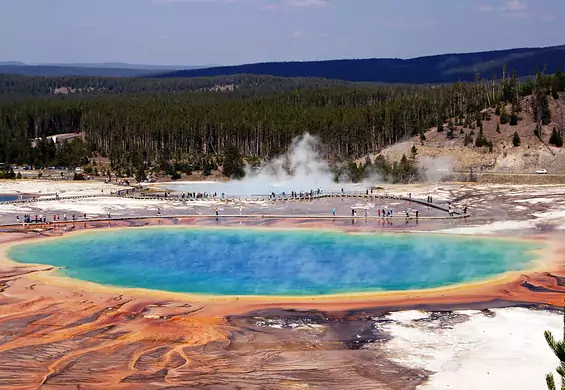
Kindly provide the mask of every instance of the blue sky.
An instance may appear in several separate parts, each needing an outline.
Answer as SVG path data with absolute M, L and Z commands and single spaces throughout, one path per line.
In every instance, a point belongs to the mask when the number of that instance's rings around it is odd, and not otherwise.
M 474 51 L 529 46 L 565 45 L 565 0 L 0 0 L 0 61 L 14 60 L 32 63 L 55 62 L 124 62 L 146 64 L 233 64 L 265 61 L 384 57 L 406 58 L 431 54 Z

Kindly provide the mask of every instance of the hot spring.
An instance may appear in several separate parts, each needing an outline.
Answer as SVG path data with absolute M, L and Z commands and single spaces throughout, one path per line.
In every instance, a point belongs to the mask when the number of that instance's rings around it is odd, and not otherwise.
M 96 231 L 12 246 L 8 253 L 11 259 L 23 263 L 48 264 L 61 267 L 58 272 L 69 277 L 107 285 L 201 294 L 230 295 L 277 295 L 296 296 L 378 291 L 395 291 L 432 288 L 482 280 L 510 271 L 517 271 L 531 268 L 536 257 L 533 251 L 542 248 L 537 244 L 507 240 L 427 235 L 351 234 L 329 231 L 234 229 L 164 227 L 151 228 Z

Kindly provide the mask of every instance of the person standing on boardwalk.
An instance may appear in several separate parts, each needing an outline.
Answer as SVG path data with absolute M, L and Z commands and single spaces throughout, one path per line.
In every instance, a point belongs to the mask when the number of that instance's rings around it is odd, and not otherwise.
M 215 215 L 218 216 L 219 214 L 219 210 L 217 207 L 215 210 Z
M 336 209 L 334 208 L 332 208 L 332 215 L 335 216 L 336 214 Z

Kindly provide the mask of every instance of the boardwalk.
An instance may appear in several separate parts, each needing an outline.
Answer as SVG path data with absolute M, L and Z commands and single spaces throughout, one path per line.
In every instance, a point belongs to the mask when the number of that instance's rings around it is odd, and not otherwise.
M 182 214 L 121 216 L 114 217 L 76 218 L 75 220 L 38 222 L 27 223 L 26 226 L 55 226 L 87 222 L 101 222 L 168 219 L 166 220 L 200 219 L 236 219 L 247 220 L 251 219 L 322 220 L 363 220 L 367 221 L 394 220 L 439 220 L 467 218 L 471 215 L 458 211 L 452 210 L 453 215 L 449 215 L 449 208 L 444 206 L 409 197 L 391 194 L 374 194 L 363 192 L 340 191 L 316 194 L 299 197 L 259 195 L 212 197 L 190 198 L 183 198 L 176 196 L 143 195 L 138 193 L 128 194 L 122 193 L 75 196 L 45 197 L 37 199 L 3 202 L 12 204 L 49 201 L 60 201 L 91 198 L 118 197 L 148 201 L 157 200 L 172 202 L 183 202 L 187 203 L 208 201 L 223 202 L 250 202 L 255 201 L 278 202 L 308 202 L 326 198 L 353 198 L 374 201 L 378 199 L 400 200 L 435 209 L 446 213 L 446 216 L 422 216 L 410 211 L 407 216 L 404 212 L 398 212 L 391 216 L 362 216 L 303 214 L 276 214 L 264 213 L 242 214 Z M 2 224 L 4 228 L 20 227 L 23 223 L 14 223 L 12 224 Z
M 405 201 L 436 209 L 445 212 L 449 212 L 449 208 L 443 205 L 429 202 L 410 197 L 392 194 L 383 194 L 381 193 L 373 194 L 361 191 L 334 191 L 317 194 L 291 197 L 291 196 L 278 194 L 274 196 L 262 194 L 238 195 L 213 196 L 194 198 L 182 198 L 178 195 L 168 196 L 153 194 L 144 194 L 135 192 L 132 194 L 118 193 L 74 196 L 44 197 L 33 199 L 29 199 L 0 202 L 0 204 L 14 204 L 57 200 L 61 201 L 66 200 L 108 197 L 118 197 L 141 200 L 163 200 L 175 202 L 201 202 L 205 201 L 230 202 L 250 202 L 254 201 L 281 202 L 304 202 L 327 198 L 351 198 L 371 200 L 384 199 Z M 454 209 L 453 212 L 456 215 L 463 215 L 463 213 Z

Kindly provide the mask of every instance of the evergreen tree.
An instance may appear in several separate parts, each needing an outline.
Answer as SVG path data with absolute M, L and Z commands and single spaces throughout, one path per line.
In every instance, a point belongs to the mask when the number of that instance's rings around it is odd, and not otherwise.
M 510 118 L 509 117 L 507 112 L 504 106 L 501 108 L 500 119 L 500 123 L 503 125 L 508 123 Z
M 509 121 L 510 126 L 516 126 L 518 123 L 518 118 L 517 114 L 516 107 L 515 105 L 512 105 L 512 110 Z
M 244 164 L 243 159 L 238 149 L 232 144 L 227 146 L 225 150 L 224 157 L 223 173 L 227 178 L 242 179 L 245 175 Z
M 512 142 L 514 147 L 516 147 L 520 146 L 521 142 L 520 136 L 519 136 L 518 132 L 515 132 L 513 136 L 513 138 Z
M 561 389 L 564 390 L 565 388 L 565 308 L 564 311 L 564 336 L 563 340 L 556 341 L 553 335 L 550 331 L 545 331 L 544 334 L 546 341 L 553 352 L 558 359 L 559 359 L 560 363 L 556 370 L 559 375 L 561 379 Z M 549 390 L 557 390 L 557 389 L 554 377 L 552 373 L 546 374 L 546 383 Z
M 416 145 L 413 145 L 411 149 L 411 160 L 414 162 L 416 159 L 418 153 L 418 149 L 417 149 Z
M 553 130 L 551 136 L 549 140 L 549 143 L 557 147 L 562 147 L 563 145 L 563 140 L 561 135 L 559 131 L 558 132 L 556 128 L 553 128 Z
M 496 131 L 499 135 L 501 132 L 500 127 L 500 123 L 497 123 L 496 130 Z
M 484 135 L 483 130 L 484 129 L 480 128 L 479 133 L 475 141 L 475 146 L 478 147 L 488 146 L 489 142 Z
M 563 92 L 565 85 L 561 84 L 563 83 L 563 75 L 561 71 L 561 67 L 560 66 L 557 70 L 556 74 L 552 76 L 551 90 L 552 96 L 555 100 L 559 99 L 559 92 Z
M 464 146 L 466 146 L 473 143 L 473 138 L 470 134 L 466 134 L 464 138 Z
M 547 125 L 551 123 L 551 113 L 548 99 L 546 94 L 542 92 L 538 92 L 532 101 L 532 106 L 534 114 L 534 119 L 544 125 Z
M 375 159 L 373 163 L 374 168 L 377 174 L 381 176 L 383 180 L 388 180 L 389 177 L 391 173 L 392 168 L 390 164 L 383 155 L 378 155 Z

